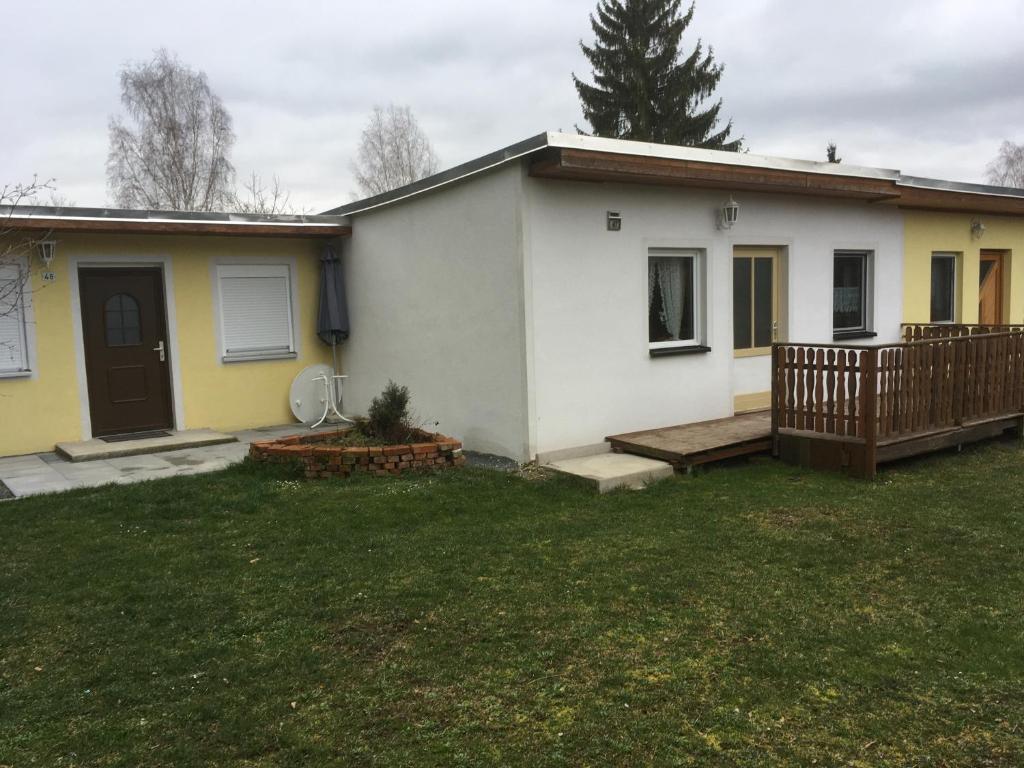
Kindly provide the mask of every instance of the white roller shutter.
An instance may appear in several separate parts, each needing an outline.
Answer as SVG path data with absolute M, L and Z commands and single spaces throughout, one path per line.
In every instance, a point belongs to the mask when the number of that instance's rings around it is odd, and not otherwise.
M 24 290 L 28 287 L 22 285 L 21 269 L 17 264 L 0 265 L 0 374 L 14 374 L 28 371 L 27 343 L 25 321 L 25 301 Z
M 279 356 L 294 353 L 291 292 L 289 268 L 285 265 L 248 265 L 244 266 L 220 265 L 218 271 L 223 355 L 225 359 L 242 359 Z

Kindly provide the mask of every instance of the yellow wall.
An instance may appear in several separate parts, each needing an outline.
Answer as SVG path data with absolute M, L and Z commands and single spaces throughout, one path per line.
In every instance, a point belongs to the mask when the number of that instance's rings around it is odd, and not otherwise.
M 30 342 L 30 364 L 33 369 L 32 378 L 0 378 L 0 455 L 13 455 L 52 449 L 57 440 L 79 440 L 81 425 L 72 326 L 70 295 L 66 274 L 57 258 L 52 266 L 58 275 L 57 282 L 42 284 L 37 273 L 32 280 L 27 300 L 31 302 L 34 318 L 35 343 Z
M 293 422 L 287 398 L 291 382 L 297 371 L 313 363 L 330 362 L 330 349 L 315 336 L 318 294 L 319 242 L 276 238 L 64 235 L 58 238 L 57 255 L 52 266 L 56 282 L 42 284 L 35 262 L 31 296 L 36 342 L 29 345 L 34 375 L 30 378 L 0 378 L 0 456 L 52 450 L 55 443 L 83 439 L 82 404 L 73 328 L 70 257 L 99 262 L 112 256 L 131 256 L 141 262 L 160 257 L 169 257 L 172 280 L 168 297 L 174 304 L 185 428 L 232 430 Z M 295 333 L 298 359 L 225 363 L 220 361 L 212 268 L 218 258 L 243 257 L 260 264 L 262 259 L 295 259 L 297 305 Z
M 981 250 L 1004 250 L 1010 254 L 1004 262 L 1004 322 L 1024 323 L 1024 220 L 1012 217 L 905 211 L 904 299 L 903 322 L 924 324 L 930 320 L 931 254 L 939 251 L 959 253 L 957 276 L 957 322 L 978 323 L 979 258 Z M 971 222 L 977 218 L 984 224 L 986 231 L 980 239 L 971 238 Z

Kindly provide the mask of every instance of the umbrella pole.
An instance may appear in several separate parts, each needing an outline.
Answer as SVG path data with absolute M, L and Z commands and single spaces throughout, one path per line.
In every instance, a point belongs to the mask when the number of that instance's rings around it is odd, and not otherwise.
M 332 363 L 333 373 L 336 377 L 338 371 L 337 348 L 337 344 L 336 339 L 332 333 Z M 333 394 L 336 408 L 340 403 L 338 402 L 339 398 L 337 379 L 332 378 L 332 381 L 334 389 Z

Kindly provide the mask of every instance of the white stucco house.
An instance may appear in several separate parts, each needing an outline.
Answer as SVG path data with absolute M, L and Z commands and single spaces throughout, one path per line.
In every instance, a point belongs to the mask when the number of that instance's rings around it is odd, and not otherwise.
M 410 386 L 419 418 L 463 439 L 465 447 L 525 461 L 600 444 L 607 435 L 724 417 L 768 404 L 771 341 L 795 338 L 811 343 L 856 338 L 895 341 L 902 316 L 903 224 L 899 208 L 886 204 L 899 172 L 552 133 L 545 133 L 409 186 L 327 212 L 349 217 L 353 233 L 343 251 L 353 328 L 343 354 L 347 410 L 362 413 L 389 378 Z

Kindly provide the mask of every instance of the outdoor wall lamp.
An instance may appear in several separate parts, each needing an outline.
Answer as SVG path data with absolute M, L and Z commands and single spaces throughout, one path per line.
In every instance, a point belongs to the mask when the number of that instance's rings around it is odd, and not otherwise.
M 720 213 L 719 229 L 731 229 L 738 219 L 739 204 L 730 196 L 729 200 L 722 206 Z
M 971 223 L 970 228 L 972 239 L 980 240 L 986 231 L 985 225 L 978 219 L 974 219 Z
M 44 267 L 48 269 L 52 263 L 55 255 L 56 244 L 56 240 L 43 240 L 38 243 L 40 259 L 42 260 Z
M 616 211 L 607 211 L 606 221 L 607 223 L 607 230 L 610 231 L 616 232 L 621 230 L 622 220 L 621 214 Z

